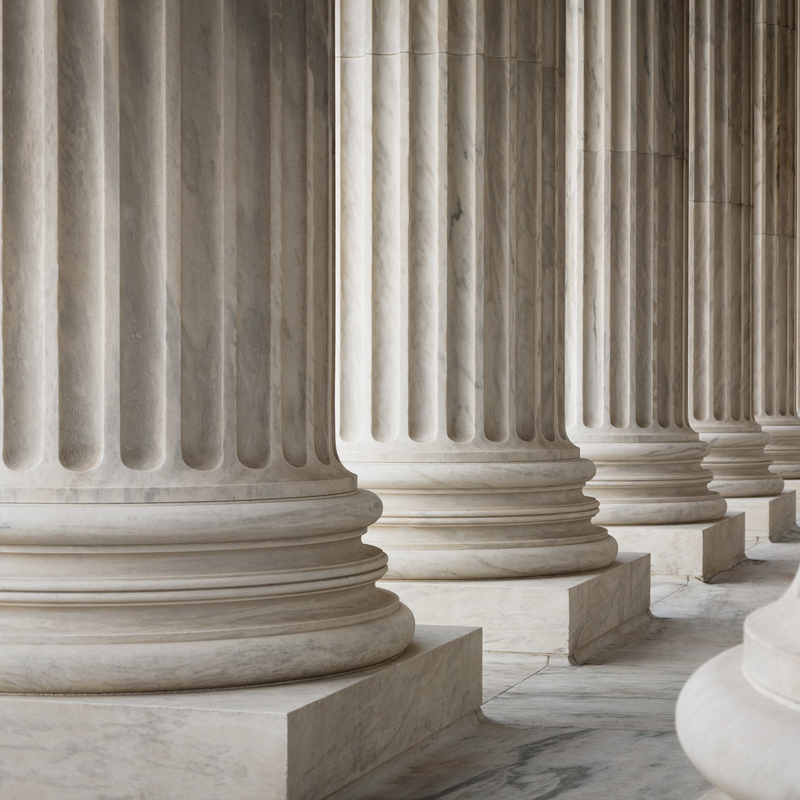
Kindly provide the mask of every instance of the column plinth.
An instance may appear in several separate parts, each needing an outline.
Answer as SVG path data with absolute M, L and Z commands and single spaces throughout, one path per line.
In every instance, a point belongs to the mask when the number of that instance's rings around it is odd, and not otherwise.
M 2 456 L 0 460 L 0 598 L 0 692 L 131 692 L 200 689 L 305 678 L 371 666 L 400 654 L 413 636 L 413 617 L 396 597 L 374 585 L 386 570 L 386 556 L 359 537 L 380 514 L 380 503 L 338 461 L 334 447 L 332 387 L 331 41 L 328 2 L 224 2 L 43 4 L 11 0 L 3 3 L 2 260 Z

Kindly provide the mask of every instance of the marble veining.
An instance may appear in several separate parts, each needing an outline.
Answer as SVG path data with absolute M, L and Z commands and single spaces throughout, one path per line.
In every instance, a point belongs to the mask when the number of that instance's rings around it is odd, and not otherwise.
M 599 524 L 660 524 L 718 519 L 725 512 L 725 500 L 707 488 L 711 475 L 701 464 L 709 449 L 689 426 L 684 343 L 686 258 L 684 250 L 686 205 L 687 106 L 685 65 L 688 44 L 687 3 L 622 4 L 601 0 L 567 2 L 566 93 L 566 385 L 568 434 L 598 469 L 589 489 L 600 500 Z
M 593 470 L 566 436 L 564 421 L 563 326 L 564 268 L 564 3 L 509 0 L 370 4 L 341 0 L 338 10 L 337 245 L 338 302 L 337 339 L 337 447 L 343 461 L 384 502 L 384 516 L 371 529 L 367 540 L 390 552 L 389 579 L 476 579 L 549 575 L 600 568 L 612 563 L 617 547 L 605 530 L 590 523 L 598 505 L 582 491 Z M 448 44 L 420 32 L 436 19 Z
M 10 0 L 4 3 L 2 268 L 3 316 L 0 486 L 2 500 L 30 502 L 112 502 L 262 499 L 354 490 L 354 482 L 333 455 L 333 418 L 328 387 L 332 370 L 328 307 L 332 288 L 331 199 L 326 180 L 332 165 L 329 145 L 332 77 L 317 53 L 329 53 L 326 12 L 319 3 L 228 4 L 213 0 L 172 4 L 111 2 L 104 11 L 94 0 L 81 0 L 73 6 Z M 312 58 L 310 69 L 295 68 L 298 52 Z
M 413 637 L 413 617 L 394 595 L 374 585 L 386 571 L 386 555 L 360 538 L 381 513 L 380 499 L 361 489 L 335 456 L 333 421 L 332 22 L 328 0 L 242 0 L 40 3 L 4 0 L 2 19 L 2 299 L 0 513 L 0 692 L 92 693 L 213 688 L 319 676 L 376 664 L 399 655 Z
M 772 438 L 765 451 L 773 461 L 772 470 L 786 479 L 800 477 L 800 417 L 798 413 L 797 330 L 794 308 L 797 285 L 796 234 L 796 72 L 795 68 L 797 31 L 794 4 L 767 2 L 758 4 L 755 13 L 753 63 L 753 184 L 754 206 L 753 228 L 754 376 L 754 418 Z
M 782 478 L 769 471 L 771 460 L 763 451 L 770 439 L 753 418 L 752 297 L 752 104 L 751 75 L 753 24 L 751 3 L 694 0 L 690 7 L 689 100 L 689 177 L 688 260 L 689 406 L 691 426 L 712 449 L 703 462 L 715 475 L 710 487 L 726 497 L 779 495 L 783 488 Z

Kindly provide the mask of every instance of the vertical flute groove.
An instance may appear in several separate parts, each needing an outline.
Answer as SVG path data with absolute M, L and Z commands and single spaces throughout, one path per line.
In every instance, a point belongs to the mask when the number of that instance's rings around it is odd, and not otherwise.
M 183 0 L 181 18 L 182 31 L 181 42 L 182 185 L 181 314 L 182 327 L 181 350 L 182 455 L 186 464 L 195 469 L 213 469 L 222 459 L 222 343 L 223 201 L 223 81 L 222 4 L 219 0 L 198 4 Z
M 2 201 L 3 393 L 3 460 L 10 469 L 19 470 L 32 468 L 42 458 L 44 417 L 44 349 L 43 345 L 45 245 L 44 174 L 44 19 L 42 2 L 17 1 L 4 3 L 2 15 L 3 154 L 2 161 L 3 193 Z
M 410 209 L 408 227 L 408 434 L 413 442 L 433 441 L 437 436 L 439 396 L 438 383 L 438 355 L 440 290 L 439 285 L 439 266 L 442 250 L 441 193 L 438 173 L 442 153 L 447 151 L 442 126 L 428 124 L 428 120 L 440 118 L 443 92 L 440 65 L 445 56 L 410 54 L 409 59 L 409 151 L 408 188 Z
M 373 94 L 380 104 L 374 113 L 380 121 L 372 126 L 372 205 L 371 209 L 372 273 L 371 299 L 372 317 L 372 435 L 376 441 L 389 442 L 397 437 L 400 427 L 400 288 L 402 279 L 401 252 L 401 199 L 399 195 L 401 182 L 400 119 L 400 82 L 402 78 L 402 66 L 398 59 L 381 56 L 373 59 Z
M 103 215 L 104 193 L 103 155 L 103 8 L 100 0 L 78 0 L 73 5 L 59 4 L 58 13 L 59 194 L 58 231 L 59 460 L 68 469 L 84 471 L 97 466 L 102 456 L 103 438 L 103 296 L 104 278 L 103 255 Z
M 305 45 L 309 67 L 307 71 L 306 166 L 308 178 L 307 187 L 307 255 L 310 285 L 307 301 L 309 309 L 307 391 L 310 400 L 308 452 L 316 458 L 306 460 L 309 464 L 315 460 L 324 465 L 334 465 L 337 461 L 333 444 L 334 430 L 333 362 L 334 340 L 331 322 L 331 310 L 333 306 L 334 266 L 333 241 L 334 233 L 331 177 L 333 173 L 331 112 L 334 98 L 334 79 L 331 64 L 331 42 L 330 33 L 333 23 L 331 3 L 324 2 L 310 4 L 307 11 Z
M 298 187 L 291 192 L 282 180 L 281 190 L 281 319 L 281 436 L 283 456 L 291 466 L 302 467 L 307 459 L 307 434 L 308 426 L 307 407 L 308 301 L 309 297 L 307 247 L 308 228 L 306 186 Z M 305 72 L 292 68 L 292 48 L 284 45 L 281 52 L 281 141 L 280 156 L 282 174 L 307 174 L 308 111 L 305 101 L 307 88 Z M 282 42 L 306 42 L 306 4 L 283 0 L 281 21 Z
M 447 59 L 448 85 L 448 112 L 447 185 L 448 189 L 447 270 L 447 375 L 446 380 L 447 432 L 452 441 L 463 442 L 471 440 L 475 434 L 476 412 L 476 354 L 477 340 L 473 321 L 477 308 L 477 273 L 482 256 L 478 240 L 478 173 L 480 166 L 477 137 L 476 97 L 482 77 L 482 67 L 477 56 L 449 55 Z
M 120 421 L 120 453 L 123 464 L 133 469 L 152 469 L 163 461 L 165 450 L 165 352 L 166 330 L 165 303 L 166 265 L 165 207 L 166 203 L 165 166 L 165 60 L 164 21 L 158 0 L 139 4 L 120 3 Z
M 268 464 L 271 452 L 269 391 L 272 378 L 270 342 L 272 303 L 264 301 L 271 297 L 271 189 L 269 177 L 275 144 L 270 135 L 272 97 L 269 60 L 270 38 L 270 8 L 252 0 L 237 3 L 237 170 L 237 351 L 236 411 L 237 455 L 242 464 L 255 469 Z

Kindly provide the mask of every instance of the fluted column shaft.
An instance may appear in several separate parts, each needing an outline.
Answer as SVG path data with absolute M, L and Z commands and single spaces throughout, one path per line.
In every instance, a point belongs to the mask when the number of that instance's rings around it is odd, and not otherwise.
M 796 54 L 796 3 L 783 0 L 756 0 L 754 14 L 754 113 L 754 224 L 753 228 L 754 308 L 754 407 L 756 420 L 772 437 L 765 451 L 773 460 L 772 470 L 784 478 L 800 478 L 800 416 L 798 412 L 798 291 L 796 251 Z
M 127 2 L 2 0 L 2 429 L 0 567 L 0 690 L 85 692 L 199 688 L 308 677 L 376 663 L 399 653 L 411 638 L 414 621 L 393 595 L 375 588 L 387 559 L 378 549 L 361 543 L 360 534 L 379 514 L 379 504 L 337 460 L 333 441 L 332 352 L 331 144 L 332 30 L 326 0 Z
M 727 497 L 776 495 L 783 490 L 783 481 L 769 470 L 771 461 L 763 451 L 770 438 L 753 419 L 752 306 L 752 106 L 751 77 L 753 9 L 751 0 L 691 0 L 690 23 L 689 245 L 689 405 L 691 425 L 712 448 L 704 463 L 715 475 L 711 487 Z
M 688 32 L 686 3 L 621 3 L 610 0 L 567 0 L 566 118 L 567 250 L 567 432 L 598 469 L 588 488 L 600 501 L 599 524 L 642 524 L 696 522 L 720 517 L 727 507 L 720 496 L 707 488 L 711 474 L 700 465 L 709 448 L 690 427 L 687 417 L 685 333 L 686 232 L 685 228 L 686 120 L 687 91 L 685 65 Z
M 384 517 L 370 529 L 370 539 L 390 552 L 390 578 L 488 578 L 578 571 L 606 565 L 614 559 L 616 544 L 589 521 L 598 506 L 581 491 L 593 471 L 564 433 L 563 400 L 563 3 L 553 0 L 379 2 L 340 0 L 338 54 L 339 303 L 338 448 L 343 460 L 384 502 Z

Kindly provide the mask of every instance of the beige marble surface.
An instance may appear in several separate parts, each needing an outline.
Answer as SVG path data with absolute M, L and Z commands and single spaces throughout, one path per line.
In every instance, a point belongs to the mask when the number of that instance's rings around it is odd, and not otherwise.
M 481 657 L 480 630 L 420 627 L 411 645 L 398 659 L 371 669 L 320 680 L 232 690 L 120 696 L 26 697 L 0 696 L 0 795 L 17 800 L 96 800 L 146 798 L 150 800 L 320 800 L 474 711 L 481 703 Z
M 689 12 L 689 80 L 688 337 L 688 404 L 691 426 L 711 448 L 703 463 L 715 476 L 709 487 L 728 498 L 776 495 L 782 491 L 782 478 L 770 471 L 771 460 L 763 451 L 769 440 L 753 417 L 753 316 L 752 293 L 753 267 L 751 245 L 753 218 L 752 153 L 752 76 L 753 4 L 736 2 L 724 7 L 710 0 L 692 0 Z
M 569 655 L 612 631 L 629 620 L 645 612 L 649 604 L 650 566 L 648 555 L 621 553 L 610 567 L 569 575 L 515 579 L 471 581 L 382 581 L 379 585 L 395 593 L 413 612 L 419 624 L 474 625 L 483 628 L 483 641 L 485 650 Z
M 630 551 L 649 552 L 651 556 L 651 567 L 654 575 L 692 576 L 705 580 L 728 569 L 744 558 L 745 542 L 745 514 L 729 512 L 718 521 L 669 526 L 671 525 L 614 526 L 614 530 L 619 538 L 620 547 Z
M 606 0 L 567 3 L 566 90 L 566 385 L 568 434 L 598 469 L 588 488 L 602 506 L 595 522 L 604 526 L 696 523 L 718 519 L 725 513 L 725 500 L 707 487 L 712 474 L 701 465 L 710 448 L 691 428 L 687 413 L 687 373 L 685 359 L 686 202 L 688 25 L 688 2 L 622 5 Z
M 772 470 L 785 478 L 800 478 L 800 421 L 797 392 L 798 385 L 795 292 L 798 270 L 796 255 L 797 216 L 796 150 L 797 146 L 796 57 L 796 9 L 793 3 L 759 2 L 754 7 L 753 69 L 753 173 L 754 217 L 753 221 L 754 385 L 755 419 L 772 438 L 765 451 L 774 462 Z
M 380 514 L 380 501 L 361 489 L 335 455 L 333 411 L 333 149 L 333 21 L 328 0 L 231 4 L 221 0 L 177 3 L 76 0 L 70 4 L 8 1 L 3 4 L 2 184 L 0 396 L 0 691 L 77 692 L 150 691 L 232 686 L 323 675 L 379 663 L 400 653 L 413 636 L 413 617 L 393 596 L 374 587 L 386 569 L 386 556 L 360 538 Z
M 784 533 L 797 531 L 796 490 L 785 489 L 780 495 L 763 497 L 727 498 L 729 512 L 743 512 L 745 516 L 745 530 L 747 536 L 767 537 L 775 541 Z
M 337 334 L 337 446 L 343 461 L 385 504 L 384 516 L 372 526 L 366 540 L 390 552 L 389 578 L 429 580 L 490 579 L 563 574 L 608 566 L 618 551 L 612 538 L 592 521 L 598 504 L 582 490 L 595 471 L 566 435 L 564 424 L 563 325 L 564 269 L 564 1 L 485 0 L 366 3 L 361 0 L 337 0 L 337 263 L 339 296 Z

